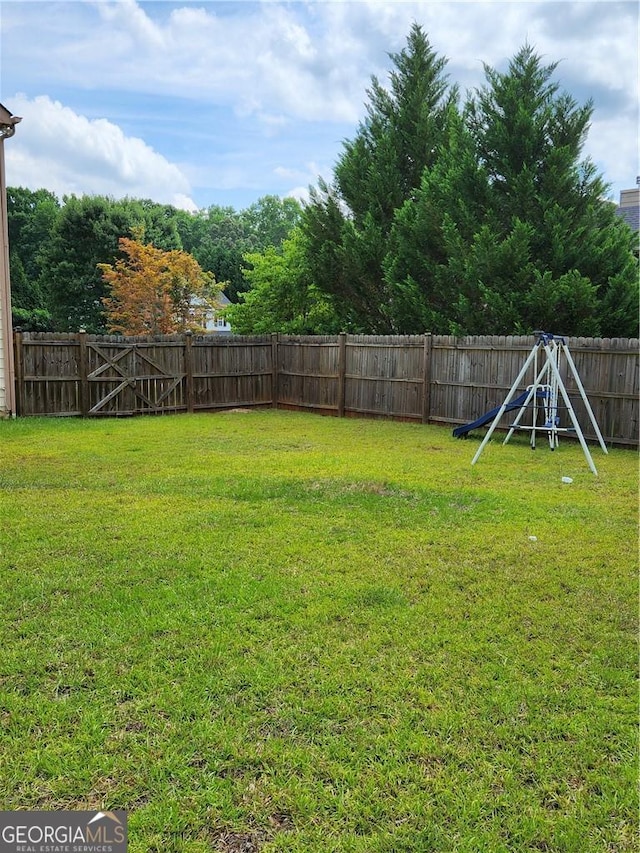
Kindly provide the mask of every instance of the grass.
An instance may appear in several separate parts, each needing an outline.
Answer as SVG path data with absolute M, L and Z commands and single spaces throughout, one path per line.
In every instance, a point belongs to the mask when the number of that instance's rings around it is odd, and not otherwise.
M 100 421 L 26 419 L 0 423 L 0 809 L 127 809 L 132 853 L 246 853 L 279 851 L 385 853 L 408 851 L 571 851 L 589 853 L 636 851 L 637 473 L 635 453 L 593 450 L 600 477 L 591 475 L 578 444 L 530 452 L 525 440 L 490 444 L 475 467 L 469 465 L 478 441 L 452 440 L 449 430 L 392 422 L 330 419 L 297 413 L 264 411 Z

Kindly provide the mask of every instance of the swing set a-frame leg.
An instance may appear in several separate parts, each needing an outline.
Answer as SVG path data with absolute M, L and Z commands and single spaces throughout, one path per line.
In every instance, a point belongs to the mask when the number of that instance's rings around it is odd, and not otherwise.
M 566 407 L 590 469 L 595 476 L 599 476 L 597 470 L 592 458 L 568 395 L 556 363 L 546 342 L 544 347 L 550 362 L 552 372 L 556 380 Z
M 479 458 L 484 448 L 490 439 L 494 431 L 505 412 L 511 400 L 515 395 L 531 363 L 536 357 L 537 344 L 527 358 L 521 370 L 513 384 L 506 398 L 493 421 L 474 457 L 471 464 L 474 465 Z
M 592 427 L 593 427 L 601 448 L 606 455 L 608 451 L 592 409 L 581 381 L 568 347 L 564 345 L 564 352 L 569 366 L 571 370 L 582 401 L 589 416 Z
M 534 379 L 534 383 L 529 387 L 528 394 L 504 440 L 503 445 L 507 444 L 518 427 L 523 416 L 532 399 L 534 400 L 534 404 L 537 406 L 538 389 L 543 386 L 541 381 L 547 369 L 547 365 L 545 364 Z M 535 434 L 536 430 L 532 429 L 530 442 L 532 449 L 535 449 Z M 536 413 L 537 409 L 534 409 L 534 418 L 537 417 Z

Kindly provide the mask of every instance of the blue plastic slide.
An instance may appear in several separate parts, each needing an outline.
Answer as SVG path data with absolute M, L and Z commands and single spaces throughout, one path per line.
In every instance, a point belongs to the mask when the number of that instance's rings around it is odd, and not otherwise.
M 453 436 L 459 438 L 464 436 L 474 429 L 479 428 L 493 421 L 502 407 L 498 406 L 483 415 L 471 423 L 456 427 L 453 431 Z M 509 402 L 505 409 L 505 413 L 522 407 L 526 400 L 529 392 L 527 390 Z M 537 396 L 544 396 L 538 389 Z

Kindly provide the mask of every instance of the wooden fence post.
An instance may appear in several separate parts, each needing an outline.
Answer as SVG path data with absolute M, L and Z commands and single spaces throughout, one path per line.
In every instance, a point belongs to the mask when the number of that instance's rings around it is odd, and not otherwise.
M 428 423 L 431 415 L 431 371 L 432 349 L 432 333 L 425 333 L 424 337 L 423 360 L 423 374 L 422 397 L 422 423 Z
M 338 369 L 338 417 L 345 417 L 346 376 L 346 333 L 340 333 L 339 338 Z
M 24 370 L 23 359 L 22 332 L 15 330 L 14 338 L 15 383 L 16 405 L 16 415 L 23 415 L 25 410 L 24 403 Z
M 79 345 L 79 357 L 78 361 L 80 382 L 79 393 L 80 411 L 82 417 L 87 417 L 90 409 L 89 398 L 88 365 L 87 338 L 87 334 L 84 330 L 77 333 L 77 338 Z
M 279 333 L 272 333 L 271 337 L 272 359 L 272 407 L 277 409 L 278 407 L 279 384 L 278 377 L 278 347 Z
M 186 331 L 184 339 L 184 359 L 185 381 L 185 400 L 188 413 L 193 413 L 194 409 L 194 396 L 193 373 L 193 357 L 192 340 L 193 336 L 191 331 Z

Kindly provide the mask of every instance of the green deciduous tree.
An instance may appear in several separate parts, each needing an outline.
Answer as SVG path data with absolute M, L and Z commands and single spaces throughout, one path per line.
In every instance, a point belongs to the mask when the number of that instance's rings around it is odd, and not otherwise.
M 224 283 L 228 296 L 233 300 L 249 286 L 243 273 L 244 253 L 261 251 L 271 244 L 278 248 L 300 218 L 301 206 L 296 200 L 265 196 L 243 211 L 217 206 L 193 214 L 147 200 L 130 199 L 116 200 L 106 197 L 67 197 L 60 203 L 49 191 L 8 188 L 12 286 L 15 324 L 28 329 L 54 328 L 66 331 L 83 327 L 94 332 L 105 331 L 104 303 L 105 284 L 97 268 L 98 263 L 112 264 L 121 256 L 117 241 L 122 237 L 129 237 L 141 227 L 145 242 L 165 251 L 184 249 L 194 256 L 204 271 L 212 272 L 216 280 Z
M 120 237 L 129 234 L 134 222 L 129 210 L 121 205 L 114 205 L 109 199 L 100 197 L 65 198 L 63 207 L 51 233 L 50 240 L 43 253 L 43 278 L 47 281 L 50 297 L 50 308 L 55 329 L 61 331 L 76 331 L 81 327 L 90 332 L 99 333 L 106 331 L 102 300 L 107 293 L 97 264 L 112 262 L 118 253 L 118 241 Z
M 279 248 L 284 240 L 288 239 L 292 231 L 300 222 L 302 211 L 301 205 L 296 199 L 288 197 L 283 198 L 273 195 L 266 195 L 239 213 L 244 227 L 244 235 L 249 251 L 261 251 L 270 246 Z
M 179 211 L 178 226 L 184 249 L 192 254 L 204 270 L 211 272 L 220 283 L 231 300 L 236 301 L 238 290 L 242 290 L 246 287 L 242 274 L 242 255 L 248 248 L 244 225 L 239 214 L 234 208 L 215 205 L 193 214 Z
M 44 189 L 33 191 L 23 188 L 7 188 L 8 234 L 9 238 L 12 303 L 14 324 L 28 330 L 39 330 L 50 326 L 50 319 L 47 308 L 48 301 L 45 282 L 42 277 L 42 253 L 60 210 L 58 200 L 54 194 Z
M 248 283 L 243 274 L 244 265 L 243 256 L 249 252 L 260 252 L 270 246 L 278 249 L 300 219 L 302 206 L 295 199 L 264 196 L 245 210 L 237 211 L 231 207 L 212 206 L 207 209 L 194 214 L 178 211 L 177 224 L 184 249 L 193 254 L 203 269 L 213 273 L 217 281 L 223 284 L 226 295 L 233 302 L 237 301 L 239 292 L 246 291 Z
M 167 251 L 180 248 L 180 239 L 173 219 L 172 208 L 149 202 L 126 199 L 120 200 L 97 196 L 71 197 L 65 199 L 42 254 L 42 279 L 47 285 L 50 302 L 50 309 L 55 330 L 74 331 L 81 327 L 91 332 L 100 333 L 106 331 L 103 298 L 108 295 L 98 264 L 113 263 L 119 256 L 119 239 L 130 235 L 137 229 L 141 229 L 147 240 L 153 239 L 156 247 Z
M 234 332 L 240 334 L 261 334 L 277 332 L 288 334 L 330 334 L 339 331 L 339 324 L 329 300 L 314 284 L 307 263 L 303 237 L 300 229 L 294 229 L 288 239 L 284 240 L 280 250 L 271 245 L 260 253 L 250 253 L 245 256 L 245 273 L 250 289 L 240 295 L 239 303 L 229 306 L 226 312 Z

